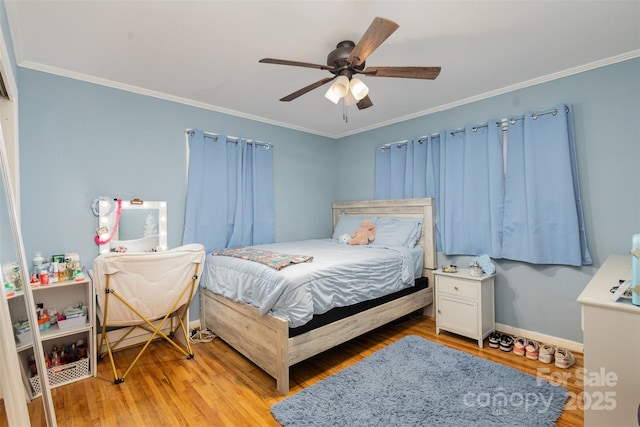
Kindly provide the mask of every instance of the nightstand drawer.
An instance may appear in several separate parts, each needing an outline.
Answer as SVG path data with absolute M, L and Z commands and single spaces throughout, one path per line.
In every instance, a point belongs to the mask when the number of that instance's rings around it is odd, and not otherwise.
M 474 299 L 478 298 L 478 283 L 454 278 L 453 277 L 439 276 L 437 281 L 438 293 L 447 294 L 469 298 Z

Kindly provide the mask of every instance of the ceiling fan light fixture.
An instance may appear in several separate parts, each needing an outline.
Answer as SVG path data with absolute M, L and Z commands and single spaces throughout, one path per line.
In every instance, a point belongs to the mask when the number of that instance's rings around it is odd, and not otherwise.
M 354 78 L 350 81 L 349 90 L 350 94 L 352 94 L 355 100 L 359 101 L 366 97 L 370 89 L 365 85 L 363 81 L 358 78 Z
M 354 96 L 350 90 L 345 97 L 345 105 L 349 106 L 357 104 L 358 101 Z
M 341 98 L 345 96 L 346 96 L 347 93 L 349 89 L 349 80 L 346 76 L 342 75 L 340 75 L 336 80 L 336 81 L 332 86 L 333 91 Z
M 341 98 L 342 97 L 338 96 L 334 90 L 333 85 L 327 90 L 327 91 L 324 96 L 329 100 L 335 104 L 337 104 Z

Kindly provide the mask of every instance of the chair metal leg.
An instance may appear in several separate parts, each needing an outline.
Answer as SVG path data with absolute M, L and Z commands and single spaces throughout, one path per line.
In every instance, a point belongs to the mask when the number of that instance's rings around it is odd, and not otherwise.
M 199 264 L 195 264 L 195 273 L 190 281 L 175 300 L 170 309 L 163 318 L 154 320 L 149 319 L 115 290 L 110 288 L 109 279 L 110 275 L 107 275 L 105 291 L 106 295 L 105 299 L 101 340 L 99 348 L 100 358 L 104 357 L 103 346 L 105 344 L 114 376 L 114 384 L 119 384 L 123 382 L 128 374 L 154 339 L 162 337 L 189 360 L 194 358 L 186 325 L 186 316 L 188 312 L 187 306 L 177 307 L 188 290 L 190 298 L 186 301 L 191 301 L 194 294 Z M 126 334 L 112 345 L 107 335 L 106 328 L 108 321 L 109 300 L 111 296 L 116 298 L 140 318 L 143 324 L 139 325 L 133 325 Z M 118 376 L 112 352 L 134 329 L 139 327 L 151 333 L 134 359 L 129 365 L 122 376 Z M 185 349 L 177 344 L 175 333 L 180 329 L 185 339 Z M 169 335 L 165 334 L 162 329 L 168 321 L 170 322 Z M 174 320 L 178 320 L 175 327 Z

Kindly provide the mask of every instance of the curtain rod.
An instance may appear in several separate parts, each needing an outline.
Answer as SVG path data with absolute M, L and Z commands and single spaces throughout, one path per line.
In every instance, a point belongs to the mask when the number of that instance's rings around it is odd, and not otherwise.
M 252 145 L 263 146 L 267 149 L 271 148 L 272 144 L 265 142 L 251 139 L 247 139 L 247 143 Z M 220 135 L 204 132 L 203 131 L 204 137 L 212 139 L 217 142 Z M 227 140 L 233 143 L 237 143 L 240 137 L 232 136 L 226 136 Z M 185 133 L 190 134 L 192 137 L 195 133 L 193 129 L 185 129 Z
M 525 115 L 520 116 L 507 119 L 505 118 L 495 122 L 496 126 L 506 126 L 507 123 L 514 124 L 518 121 L 524 119 Z M 384 144 L 378 147 L 383 151 L 390 148 L 395 145 L 399 148 L 402 146 L 407 144 L 409 140 L 400 141 Z M 554 108 L 554 109 L 531 114 L 531 118 L 535 120 L 539 117 L 544 115 L 551 114 L 554 116 L 557 114 L 558 110 Z M 450 135 L 453 136 L 461 132 L 465 132 L 465 128 L 461 128 L 450 132 Z M 488 124 L 480 125 L 471 127 L 473 132 L 477 132 L 478 128 L 488 127 Z M 430 136 L 423 136 L 416 139 L 421 144 Z M 436 137 L 440 135 L 439 133 L 432 133 L 430 137 Z M 565 105 L 565 112 L 569 113 L 569 108 Z
M 383 151 L 395 145 L 399 148 L 403 145 L 407 144 L 409 140 L 404 140 L 398 141 L 381 145 L 381 146 L 378 147 Z M 436 138 L 434 137 L 438 137 L 441 135 L 438 133 L 434 133 L 430 135 L 427 135 L 416 138 L 420 144 L 421 144 L 426 141 L 429 137 Z
M 531 118 L 536 121 L 538 117 L 545 115 L 550 114 L 554 116 L 558 113 L 558 109 L 551 109 L 553 110 L 549 110 L 537 113 L 531 113 Z M 521 116 L 508 119 L 503 119 L 503 121 L 507 121 L 511 124 L 516 124 L 514 123 L 520 120 L 522 120 L 526 117 L 523 115 Z M 569 113 L 569 107 L 565 106 L 565 113 Z M 502 125 L 502 123 L 500 122 L 496 122 L 496 125 Z

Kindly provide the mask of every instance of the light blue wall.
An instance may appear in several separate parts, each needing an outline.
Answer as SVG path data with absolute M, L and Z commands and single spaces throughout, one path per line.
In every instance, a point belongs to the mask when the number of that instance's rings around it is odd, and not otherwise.
M 84 265 L 90 268 L 98 250 L 94 240 L 97 219 L 91 211 L 92 200 L 102 195 L 126 199 L 168 200 L 168 242 L 171 247 L 180 246 L 182 237 L 186 188 L 186 159 L 185 128 L 197 128 L 213 132 L 262 140 L 274 144 L 274 173 L 276 217 L 276 240 L 281 241 L 330 236 L 331 230 L 331 203 L 335 198 L 335 157 L 336 141 L 322 137 L 84 82 L 26 69 L 19 68 L 19 93 L 21 185 L 22 201 L 22 228 L 27 258 L 31 259 L 37 249 L 48 255 L 69 252 L 78 252 Z M 192 305 L 191 319 L 199 319 L 199 306 L 197 298 Z
M 498 274 L 495 282 L 496 322 L 519 328 L 582 342 L 580 307 L 576 299 L 597 268 L 610 254 L 627 252 L 631 246 L 631 235 L 640 231 L 640 59 L 634 59 L 495 97 L 346 138 L 340 141 L 337 159 L 341 184 L 337 191 L 338 200 L 358 200 L 372 198 L 374 193 L 374 153 L 377 145 L 432 133 L 445 129 L 461 127 L 469 123 L 480 124 L 492 119 L 551 107 L 564 102 L 573 104 L 579 172 L 588 243 L 594 262 L 594 266 L 581 268 L 550 266 L 537 266 L 502 260 L 496 261 Z M 468 265 L 470 257 L 445 257 L 440 254 L 439 264 Z
M 632 60 L 345 138 L 338 141 L 231 116 L 26 69 L 19 68 L 22 225 L 28 259 L 36 249 L 48 254 L 77 251 L 88 267 L 97 252 L 93 239 L 97 222 L 90 209 L 91 200 L 102 195 L 124 198 L 161 199 L 169 201 L 169 244 L 174 247 L 181 243 L 186 176 L 184 128 L 193 128 L 274 142 L 276 240 L 282 241 L 329 236 L 331 229 L 330 203 L 335 200 L 361 200 L 373 198 L 375 146 L 444 129 L 551 106 L 564 101 L 574 104 L 578 159 L 589 246 L 594 259 L 594 267 L 575 268 L 546 266 L 538 267 L 510 261 L 497 261 L 496 300 L 496 319 L 499 323 L 582 342 L 579 306 L 574 301 L 607 254 L 628 252 L 631 235 L 640 231 L 640 176 L 637 171 L 640 154 L 640 86 L 640 60 Z M 469 258 L 449 259 L 440 256 L 440 264 L 453 262 L 464 266 Z M 198 300 L 192 304 L 191 319 L 199 318 Z

